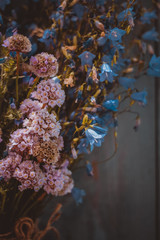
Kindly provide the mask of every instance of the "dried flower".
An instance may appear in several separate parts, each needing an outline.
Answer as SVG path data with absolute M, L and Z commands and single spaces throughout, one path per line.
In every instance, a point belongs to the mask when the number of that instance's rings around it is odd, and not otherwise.
M 31 42 L 30 41 L 27 37 L 20 34 L 14 34 L 13 36 L 9 37 L 4 41 L 3 46 L 8 48 L 11 51 L 16 51 L 24 53 L 30 52 L 32 48 L 31 46 Z
M 53 140 L 46 141 L 42 141 L 42 139 L 33 146 L 33 156 L 35 156 L 39 162 L 44 162 L 48 164 L 54 164 L 58 161 L 60 156 L 60 152 L 58 151 L 62 150 L 63 146 L 62 144 L 60 145 L 61 140 L 63 143 L 63 138 L 58 139 L 54 138 Z
M 50 54 L 43 52 L 43 53 L 35 55 L 34 57 L 32 56 L 30 60 L 30 64 L 32 72 L 37 76 L 40 77 L 52 77 L 56 75 L 58 71 L 58 66 L 57 59 L 51 54 Z
M 73 187 L 73 181 L 71 177 L 71 171 L 67 169 L 67 164 L 61 166 L 56 169 L 55 166 L 51 165 L 44 165 L 44 169 L 46 170 L 45 177 L 46 177 L 46 181 L 44 185 L 44 189 L 48 194 L 51 193 L 52 195 L 59 196 L 57 195 L 61 196 L 71 192 L 71 191 Z
M 44 104 L 48 104 L 52 108 L 56 106 L 56 105 L 60 107 L 64 102 L 65 98 L 65 92 L 61 89 L 61 85 L 59 83 L 55 83 L 54 79 L 48 79 L 47 81 L 43 80 L 37 85 L 37 90 L 31 94 L 32 97 L 36 99 L 37 99 Z

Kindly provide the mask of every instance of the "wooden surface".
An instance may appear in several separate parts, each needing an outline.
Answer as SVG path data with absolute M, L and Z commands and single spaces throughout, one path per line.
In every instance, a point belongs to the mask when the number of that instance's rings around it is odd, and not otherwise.
M 115 157 L 106 163 L 99 165 L 95 178 L 88 177 L 83 169 L 76 171 L 74 175 L 76 186 L 85 190 L 86 194 L 83 204 L 77 207 L 74 202 L 71 196 L 67 196 L 63 199 L 56 199 L 64 204 L 62 216 L 56 225 L 61 233 L 62 240 L 139 240 L 156 240 L 155 222 L 155 158 L 154 105 L 154 79 L 146 77 L 138 81 L 137 86 L 141 89 L 145 86 L 149 93 L 147 106 L 143 108 L 137 105 L 134 109 L 140 111 L 142 123 L 138 132 L 134 132 L 133 128 L 135 121 L 135 115 L 126 113 L 119 118 L 118 137 L 119 148 Z M 96 160 L 103 160 L 113 152 L 113 143 L 112 132 L 110 132 L 103 145 L 102 148 L 96 148 L 91 155 L 86 156 L 87 159 Z M 49 214 L 50 210 L 53 209 L 55 202 L 53 201 L 47 209 L 45 214 Z M 52 239 L 50 237 L 46 239 Z

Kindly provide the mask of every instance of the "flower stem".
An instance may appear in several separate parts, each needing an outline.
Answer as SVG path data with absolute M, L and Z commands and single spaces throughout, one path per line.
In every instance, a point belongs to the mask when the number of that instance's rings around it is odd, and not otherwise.
M 17 65 L 16 78 L 16 99 L 17 105 L 19 100 L 18 91 L 18 86 L 19 72 L 19 60 L 20 54 L 17 50 L 16 54 L 17 56 Z
M 37 77 L 34 79 L 34 83 L 30 89 L 27 95 L 27 97 L 28 99 L 30 95 L 32 91 L 33 91 L 39 80 L 39 77 Z

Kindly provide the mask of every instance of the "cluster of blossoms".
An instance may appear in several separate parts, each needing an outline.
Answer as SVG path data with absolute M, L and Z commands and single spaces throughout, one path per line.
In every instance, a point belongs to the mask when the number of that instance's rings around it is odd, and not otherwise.
M 73 187 L 73 182 L 71 176 L 71 171 L 68 170 L 67 165 L 65 162 L 62 166 L 51 165 L 45 164 L 41 169 L 39 163 L 28 160 L 22 161 L 22 156 L 14 152 L 10 152 L 9 156 L 0 161 L 0 174 L 6 181 L 13 177 L 19 181 L 20 182 L 19 189 L 21 191 L 30 188 L 35 190 L 33 191 L 37 191 L 42 188 L 49 194 L 50 193 L 53 195 L 64 195 L 70 192 Z
M 8 38 L 4 41 L 3 46 L 8 48 L 11 51 L 16 51 L 24 53 L 30 52 L 32 48 L 31 45 L 30 40 L 26 37 L 20 34 L 17 34 L 17 33 L 12 36 Z
M 64 195 L 70 192 L 72 192 L 71 191 L 73 187 L 73 181 L 71 178 L 71 171 L 67 169 L 67 161 L 58 169 L 56 169 L 54 165 L 44 165 L 44 167 L 46 171 L 45 175 L 46 179 L 45 186 L 44 184 L 44 189 L 48 194 L 50 193 L 53 195 Z
M 10 152 L 9 156 L 8 156 L 0 161 L 0 175 L 6 180 L 8 180 L 13 176 L 16 166 L 20 164 L 22 159 L 22 156 L 18 154 L 15 152 Z
M 9 150 L 12 151 L 16 152 L 20 154 L 29 154 L 27 153 L 31 154 L 31 150 L 34 140 L 34 138 L 30 133 L 29 129 L 27 129 L 23 128 L 25 129 L 18 129 L 11 134 L 11 136 L 9 144 Z
M 36 54 L 36 57 L 31 57 L 30 64 L 32 72 L 38 77 L 46 77 L 51 79 L 42 80 L 38 85 L 36 91 L 32 92 L 31 99 L 26 99 L 21 103 L 20 108 L 23 118 L 23 128 L 17 130 L 12 133 L 10 139 L 8 146 L 8 156 L 0 161 L 0 175 L 7 181 L 11 178 L 15 178 L 20 182 L 19 189 L 21 191 L 29 188 L 37 191 L 42 188 L 49 194 L 50 193 L 54 195 L 63 195 L 72 191 L 73 185 L 73 181 L 71 177 L 71 171 L 68 170 L 68 164 L 66 161 L 62 160 L 60 152 L 63 148 L 63 139 L 60 135 L 61 127 L 56 115 L 48 110 L 53 108 L 56 106 L 60 107 L 64 102 L 65 98 L 65 94 L 60 84 L 55 82 L 51 77 L 55 76 L 58 71 L 58 65 L 57 60 L 53 55 L 46 53 Z M 4 46 L 7 47 L 11 51 L 27 52 L 31 50 L 30 42 L 29 39 L 19 34 L 15 34 L 4 41 Z
M 38 111 L 32 112 L 29 114 L 28 118 L 25 119 L 23 123 L 23 127 L 25 127 L 29 130 L 31 134 L 37 134 L 38 136 L 43 138 L 43 141 L 48 141 L 53 137 L 57 137 L 59 136 L 61 127 L 59 122 L 56 120 L 56 116 L 52 113 L 51 114 L 48 112 L 46 106 L 45 108 Z
M 25 99 L 22 103 L 20 107 L 20 110 L 23 115 L 26 115 L 34 111 L 37 111 L 41 109 L 43 105 L 43 104 L 38 101 L 29 99 Z
M 56 75 L 58 71 L 58 65 L 57 60 L 52 54 L 44 53 L 43 51 L 43 53 L 35 55 L 34 57 L 32 56 L 30 60 L 30 64 L 32 72 L 38 77 L 43 77 L 41 78 L 48 77 L 52 77 Z
M 63 147 L 63 138 L 60 136 L 59 138 L 55 138 L 54 140 L 47 141 L 43 141 L 41 140 L 35 143 L 34 142 L 33 151 L 33 156 L 36 157 L 39 162 L 44 162 L 48 164 L 52 164 L 56 163 L 59 160 L 60 154 L 59 150 L 60 151 L 61 151 Z
M 35 99 L 37 99 L 44 104 L 46 104 L 53 108 L 53 107 L 57 106 L 56 105 L 60 107 L 64 102 L 65 98 L 65 94 L 63 90 L 61 89 L 61 85 L 59 83 L 55 83 L 54 79 L 50 79 L 46 81 L 44 80 L 42 80 L 37 86 L 37 91 L 34 92 L 30 95 Z

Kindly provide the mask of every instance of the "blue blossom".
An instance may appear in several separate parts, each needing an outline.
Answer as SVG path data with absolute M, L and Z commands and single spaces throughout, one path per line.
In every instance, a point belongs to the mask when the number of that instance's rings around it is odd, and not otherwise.
M 118 28 L 115 28 L 111 30 L 108 36 L 108 38 L 114 42 L 117 42 L 115 41 L 120 42 L 121 42 L 121 40 L 122 36 L 126 34 L 126 31 Z
M 64 22 L 64 17 L 63 13 L 60 12 L 60 11 L 56 11 L 58 12 L 52 14 L 50 17 L 50 18 L 55 20 L 58 24 L 58 26 L 60 22 L 60 26 L 62 29 Z
M 6 37 L 9 37 L 13 35 L 14 31 L 16 31 L 16 30 L 18 27 L 18 25 L 16 21 L 12 21 L 9 25 L 9 26 L 6 31 L 6 34 L 5 32 Z
M 11 109 L 16 109 L 16 107 L 14 98 L 11 98 L 10 97 L 9 102 Z
M 93 38 L 91 36 L 90 38 L 86 40 L 83 44 L 83 47 L 86 48 L 90 47 L 93 43 Z
M 113 75 L 114 75 L 110 67 L 107 63 L 103 63 L 101 66 L 101 73 L 99 74 L 100 78 L 100 82 L 102 82 L 106 80 L 107 80 L 112 83 L 113 81 Z
M 22 118 L 17 120 L 16 118 L 14 121 L 15 125 L 19 126 L 19 125 L 23 123 L 23 119 Z
M 140 20 L 141 20 L 144 25 L 146 22 L 146 24 L 150 24 L 152 19 L 157 19 L 157 16 L 155 11 L 151 11 L 153 12 L 145 12 L 143 16 L 141 16 Z
M 155 56 L 157 55 L 153 55 L 150 61 L 149 65 L 149 69 L 147 70 L 147 74 L 152 76 L 159 77 L 160 77 L 160 56 L 158 57 Z
M 103 46 L 106 42 L 108 38 L 108 35 L 106 33 L 104 37 L 99 37 L 97 40 L 97 42 L 99 46 Z
M 93 62 L 93 60 L 96 56 L 93 54 L 87 51 L 84 51 L 83 53 L 78 56 L 81 60 L 81 64 L 82 66 L 87 65 L 92 66 Z
M 51 45 L 53 46 L 54 45 L 53 40 L 53 39 L 56 35 L 56 32 L 54 28 L 50 29 L 46 29 L 44 32 L 43 37 L 39 39 L 39 41 L 44 43 L 48 49 Z
M 103 102 L 102 106 L 109 110 L 116 111 L 117 111 L 118 105 L 119 107 L 119 103 L 118 99 L 113 99 L 115 100 L 107 100 L 104 102 Z
M 112 59 L 113 58 L 109 55 L 105 55 L 102 57 L 102 61 L 110 65 L 111 65 Z
M 100 68 L 101 68 L 101 72 L 103 73 L 106 72 L 112 72 L 112 71 L 109 65 L 105 63 L 103 63 Z
M 78 150 L 78 154 L 87 153 L 88 153 L 88 149 L 87 148 L 89 144 L 89 142 L 87 138 L 83 138 L 82 140 L 81 138 L 79 145 L 77 146 Z
M 122 77 L 120 77 L 119 80 L 120 85 L 127 89 L 129 88 L 133 89 L 134 88 L 134 84 L 136 80 L 132 78 Z
M 10 4 L 10 0 L 0 0 L 0 9 L 3 10 L 5 9 L 6 5 Z
M 81 204 L 83 202 L 83 198 L 86 194 L 84 190 L 82 189 L 81 189 L 74 187 L 72 190 L 72 195 L 77 205 Z
M 6 61 L 7 57 L 2 57 L 4 58 L 0 58 L 0 63 L 4 63 Z
M 159 34 L 160 33 L 156 32 L 155 28 L 152 28 L 152 29 L 146 32 L 142 35 L 142 39 L 144 40 L 153 41 L 159 41 L 159 37 L 158 39 Z
M 131 96 L 132 99 L 141 103 L 144 105 L 148 104 L 147 103 L 146 97 L 147 95 L 147 93 L 144 89 L 144 91 L 132 93 Z
M 96 3 L 98 6 L 103 6 L 106 2 L 108 0 L 97 0 Z
M 124 10 L 120 13 L 119 14 L 117 17 L 119 23 L 120 22 L 121 22 L 125 20 L 128 20 L 136 14 L 133 12 L 133 8 L 129 8 L 125 10 Z
M 88 176 L 93 176 L 93 168 L 91 163 L 87 161 L 86 165 L 86 169 Z
M 104 136 L 106 136 L 108 131 L 108 128 L 103 128 L 96 126 L 92 127 L 94 128 L 88 128 L 85 132 L 87 138 L 90 144 L 90 148 L 92 152 L 93 151 L 94 145 L 98 147 L 100 147 L 102 142 L 104 141 Z
M 75 4 L 73 8 L 73 11 L 77 16 L 80 20 L 82 19 L 84 14 L 86 10 L 85 6 L 84 6 L 80 4 Z

